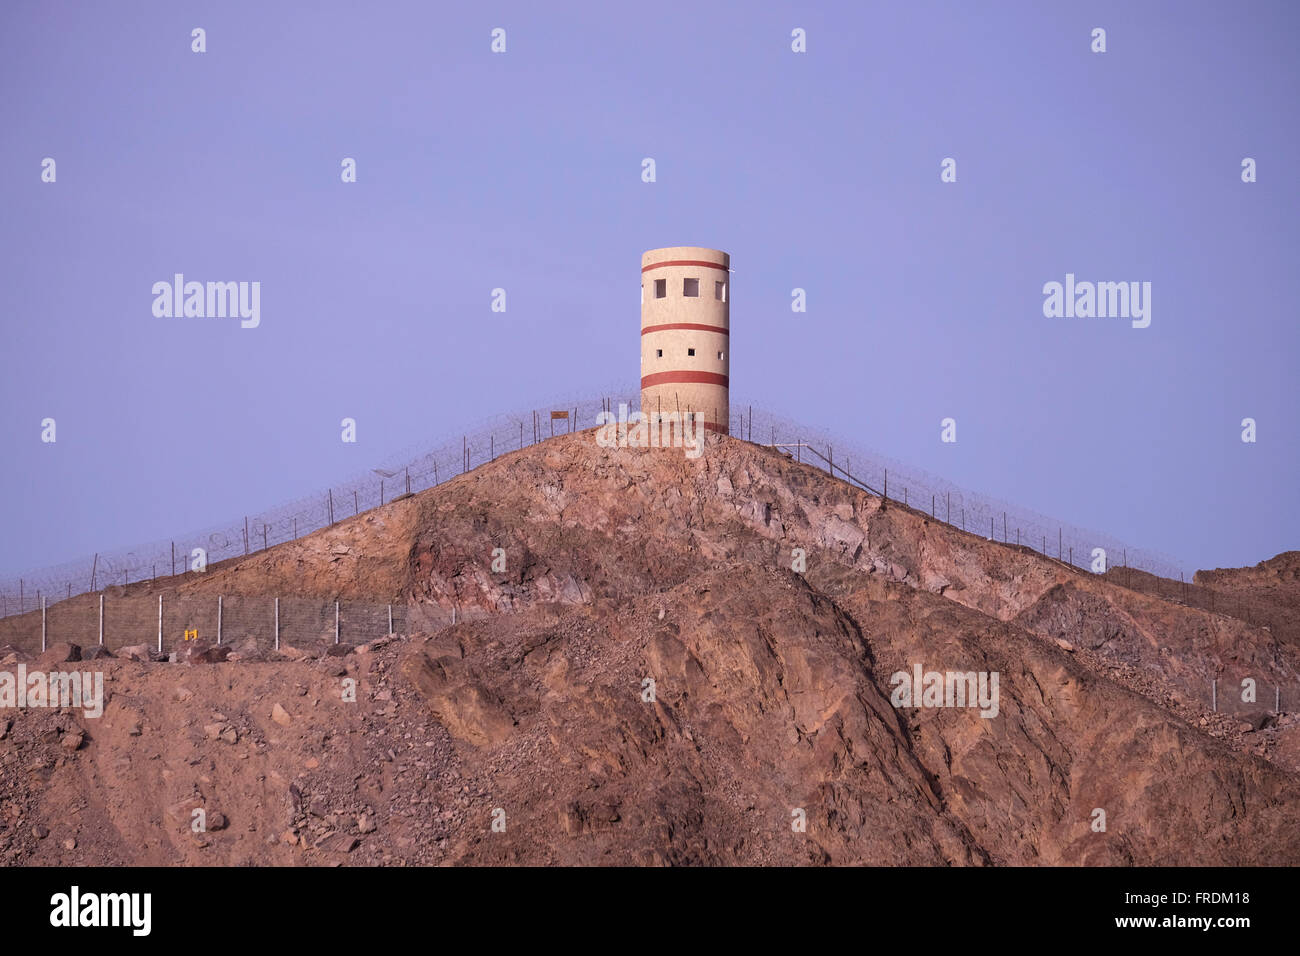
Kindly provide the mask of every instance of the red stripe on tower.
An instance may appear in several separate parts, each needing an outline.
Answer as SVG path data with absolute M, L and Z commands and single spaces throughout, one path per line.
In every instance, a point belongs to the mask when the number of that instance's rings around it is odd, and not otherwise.
M 728 387 L 728 376 L 709 372 L 679 370 L 650 374 L 641 378 L 641 388 L 646 388 L 657 385 L 676 384 L 703 384 L 716 385 L 724 387 Z
M 642 273 L 658 268 L 679 266 L 688 267 L 706 267 L 720 270 L 725 272 L 730 270 L 726 264 L 705 260 L 669 260 L 650 264 L 642 267 Z
M 644 327 L 641 331 L 642 336 L 653 332 L 675 330 L 690 330 L 710 332 L 716 332 L 723 335 L 729 335 L 729 329 L 712 325 L 692 323 L 667 323 Z

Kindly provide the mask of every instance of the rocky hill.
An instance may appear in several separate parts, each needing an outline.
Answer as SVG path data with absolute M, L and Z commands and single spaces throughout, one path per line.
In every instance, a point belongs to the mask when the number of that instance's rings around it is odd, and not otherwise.
M 1201 572 L 1198 584 L 1254 593 L 1277 613 L 1278 626 L 1263 627 L 1126 588 L 1115 575 L 1093 575 L 1033 552 L 960 531 L 761 447 L 713 435 L 698 460 L 676 450 L 602 449 L 589 431 L 553 439 L 302 539 L 186 577 L 177 592 L 351 597 L 406 602 L 408 633 L 363 646 L 186 648 L 170 663 L 140 647 L 74 666 L 104 670 L 109 699 L 100 719 L 69 710 L 0 711 L 0 859 L 7 863 L 314 864 L 1294 864 L 1300 861 L 1300 699 L 1294 626 L 1300 606 L 1294 552 L 1242 571 Z M 899 705 L 896 674 L 921 672 L 998 674 L 996 708 Z M 0 670 L 36 665 L 26 644 L 1 655 Z M 44 654 L 44 668 L 79 653 L 63 645 Z M 207 832 L 192 833 L 194 809 L 207 813 Z M 1243 700 L 1242 681 L 1257 684 L 1256 700 Z

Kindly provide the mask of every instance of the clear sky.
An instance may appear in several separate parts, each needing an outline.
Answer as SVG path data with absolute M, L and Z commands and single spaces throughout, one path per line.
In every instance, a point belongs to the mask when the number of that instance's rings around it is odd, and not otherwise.
M 409 446 L 491 415 L 638 382 L 640 253 L 667 244 L 712 246 L 732 254 L 732 392 L 978 491 L 1207 567 L 1248 564 L 1299 546 L 1296 268 L 1300 220 L 1294 165 L 1300 156 L 1296 3 L 397 3 L 6 3 L 0 6 L 0 252 L 6 305 L 0 344 L 0 574 L 10 574 L 217 524 L 350 478 Z M 1151 326 L 1139 330 L 1122 318 L 1045 318 L 1043 286 L 1070 273 L 1081 280 L 1151 282 Z M 155 317 L 153 285 L 180 272 L 193 281 L 260 281 L 260 321 Z M 356 418 L 358 442 L 341 442 L 341 418 Z M 944 417 L 957 420 L 957 443 L 939 441 Z M 356 159 L 357 183 L 341 182 L 343 158 Z M 1243 158 L 1256 160 L 1258 182 L 1242 183 Z M 1245 417 L 1257 420 L 1258 441 L 1240 441 Z M 40 441 L 45 417 L 57 420 L 57 442 Z M 806 289 L 807 312 L 792 312 L 792 289 Z M 206 30 L 206 53 L 191 52 L 193 28 Z M 496 287 L 507 290 L 507 312 L 490 311 Z M 941 162 L 955 159 L 957 182 L 941 182 Z M 793 29 L 806 30 L 806 53 L 791 51 Z M 41 182 L 44 158 L 55 159 L 56 182 Z M 1106 53 L 1091 52 L 1096 27 L 1106 30 Z M 505 29 L 506 52 L 490 50 L 495 27 Z M 641 181 L 645 157 L 656 160 L 656 182 Z

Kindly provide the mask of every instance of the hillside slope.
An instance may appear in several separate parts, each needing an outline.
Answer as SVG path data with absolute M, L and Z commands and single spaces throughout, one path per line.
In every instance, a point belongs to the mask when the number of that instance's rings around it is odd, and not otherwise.
M 15 711 L 0 745 L 0 852 L 7 863 L 368 863 L 1293 864 L 1300 861 L 1300 728 L 1292 714 L 1272 712 L 1273 687 L 1296 688 L 1296 649 L 1265 628 L 1139 593 L 1035 553 L 959 531 L 893 501 L 886 502 L 768 449 L 714 436 L 696 461 L 675 450 L 604 449 L 585 431 L 510 454 L 441 486 L 180 582 L 180 592 L 403 599 L 410 633 L 363 648 L 281 648 L 250 641 L 216 664 L 185 647 L 179 664 L 103 658 L 111 698 L 100 720 L 60 711 Z M 969 707 L 894 707 L 892 674 L 921 670 L 999 674 L 997 716 Z M 224 827 L 196 837 L 187 826 L 195 807 L 221 814 Z M 1258 704 L 1228 693 L 1248 677 L 1261 687 Z M 1268 599 L 1295 612 L 1292 593 L 1273 588 Z M 357 703 L 341 699 L 346 680 L 357 681 Z

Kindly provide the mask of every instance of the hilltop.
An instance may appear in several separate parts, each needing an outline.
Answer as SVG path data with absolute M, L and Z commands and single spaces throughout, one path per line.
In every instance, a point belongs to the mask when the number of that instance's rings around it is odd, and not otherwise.
M 402 601 L 408 632 L 356 649 L 239 647 L 233 661 L 101 659 L 111 695 L 102 719 L 41 710 L 17 712 L 0 743 L 0 860 L 29 863 L 366 863 L 1293 864 L 1300 861 L 1300 732 L 1295 621 L 1300 608 L 1294 551 L 1241 571 L 1200 572 L 1197 583 L 1267 603 L 1278 623 L 1264 627 L 1127 588 L 1115 574 L 1093 575 L 1032 551 L 963 532 L 763 447 L 712 435 L 698 460 L 671 449 L 602 449 L 587 430 L 514 452 L 450 481 L 304 537 L 176 581 L 177 593 L 293 595 Z M 997 717 L 969 708 L 894 707 L 891 674 L 923 670 L 999 673 Z M 226 825 L 198 838 L 186 826 L 194 806 L 220 814 Z M 1239 700 L 1242 679 L 1258 683 L 1257 702 Z M 357 704 L 340 700 L 343 680 L 357 680 Z M 36 656 L 26 647 L 4 658 L 11 664 Z M 504 812 L 505 832 L 491 830 L 496 809 Z

